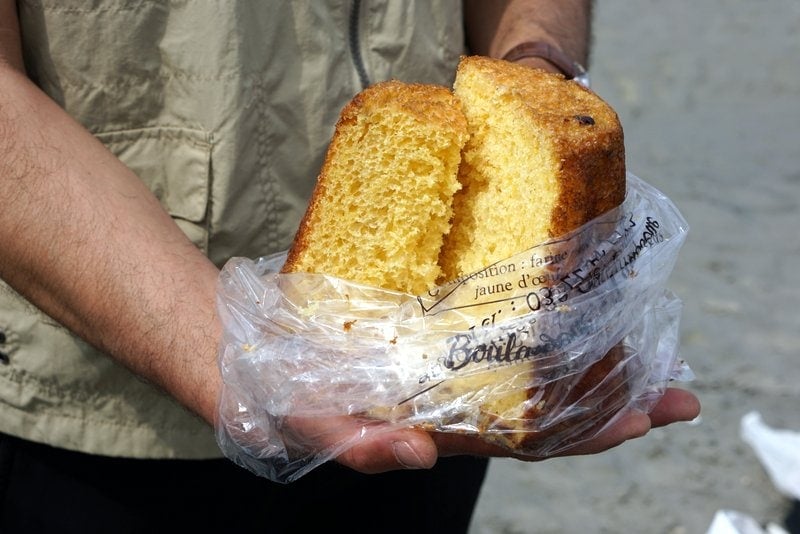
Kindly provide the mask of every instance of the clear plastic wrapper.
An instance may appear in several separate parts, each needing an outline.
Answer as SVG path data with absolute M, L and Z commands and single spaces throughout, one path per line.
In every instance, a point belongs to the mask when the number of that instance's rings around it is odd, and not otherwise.
M 418 296 L 383 290 L 324 275 L 303 273 L 279 274 L 285 255 L 231 259 L 221 272 L 218 303 L 224 330 L 220 356 L 223 383 L 216 440 L 227 457 L 259 475 L 281 482 L 290 482 L 355 445 L 365 434 L 412 426 L 436 432 L 467 433 L 525 455 L 546 458 L 598 434 L 629 408 L 648 412 L 662 396 L 670 380 L 691 380 L 692 372 L 678 356 L 678 329 L 682 303 L 664 287 L 689 228 L 671 200 L 630 173 L 625 203 L 574 231 Z

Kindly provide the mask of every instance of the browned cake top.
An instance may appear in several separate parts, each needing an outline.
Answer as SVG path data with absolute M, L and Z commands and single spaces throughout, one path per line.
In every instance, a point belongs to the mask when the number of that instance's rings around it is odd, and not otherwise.
M 472 272 L 550 239 L 571 231 L 620 204 L 625 196 L 625 167 L 622 129 L 616 114 L 610 106 L 588 89 L 559 75 L 495 59 L 473 56 L 462 59 L 456 76 L 455 93 L 460 100 L 469 125 L 470 138 L 463 152 L 463 161 L 459 178 L 463 187 L 455 197 L 453 230 L 446 238 L 440 262 L 447 280 Z
M 446 87 L 429 84 L 406 83 L 395 80 L 390 80 L 377 83 L 367 88 L 355 96 L 342 110 L 337 128 L 341 128 L 343 124 L 353 122 L 358 115 L 379 115 L 385 111 L 396 110 L 412 115 L 422 122 L 438 124 L 440 127 L 461 130 L 465 129 L 465 122 L 463 116 L 453 113 L 454 108 L 458 107 L 457 101 L 450 90 Z
M 520 106 L 520 110 L 538 130 L 546 132 L 561 162 L 559 177 L 561 206 L 552 212 L 552 235 L 559 235 L 573 230 L 592 219 L 621 204 L 625 195 L 625 161 L 623 132 L 618 116 L 612 107 L 594 92 L 580 84 L 566 79 L 561 75 L 508 62 L 479 56 L 463 58 L 458 71 L 472 68 L 483 73 L 494 86 L 506 91 Z

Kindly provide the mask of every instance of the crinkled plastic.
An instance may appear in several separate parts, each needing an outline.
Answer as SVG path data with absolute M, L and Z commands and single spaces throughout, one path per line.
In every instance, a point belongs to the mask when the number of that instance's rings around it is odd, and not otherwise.
M 548 457 L 598 434 L 629 408 L 648 412 L 662 396 L 670 380 L 691 380 L 691 369 L 678 357 L 678 329 L 682 303 L 664 287 L 689 228 L 669 198 L 630 173 L 625 203 L 575 231 L 417 296 L 369 287 L 329 276 L 303 273 L 279 274 L 285 253 L 257 259 L 232 258 L 221 272 L 217 305 L 224 328 L 219 360 L 223 384 L 217 428 L 217 443 L 228 458 L 259 475 L 281 482 L 291 482 L 350 448 L 369 433 L 414 426 L 432 431 L 467 433 L 533 457 Z

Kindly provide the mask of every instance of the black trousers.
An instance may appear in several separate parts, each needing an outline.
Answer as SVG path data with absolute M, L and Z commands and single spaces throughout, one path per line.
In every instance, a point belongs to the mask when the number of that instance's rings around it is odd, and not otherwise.
M 256 476 L 226 460 L 138 460 L 93 456 L 59 449 L 0 434 L 0 533 L 82 533 L 235 532 L 355 532 L 462 533 L 467 531 L 487 465 L 487 460 L 468 457 L 442 458 L 432 470 L 392 472 L 380 475 L 363 475 L 333 463 L 324 465 L 291 484 L 276 484 Z

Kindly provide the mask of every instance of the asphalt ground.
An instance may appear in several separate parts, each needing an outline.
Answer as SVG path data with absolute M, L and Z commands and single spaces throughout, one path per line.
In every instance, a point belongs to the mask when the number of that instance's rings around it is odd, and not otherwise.
M 762 525 L 783 523 L 791 512 L 792 500 L 778 491 L 751 447 L 740 436 L 741 418 L 750 411 L 758 411 L 770 427 L 800 431 L 800 122 L 800 0 L 702 0 L 639 1 L 607 0 L 596 3 L 591 71 L 593 88 L 618 111 L 625 131 L 628 169 L 672 198 L 690 224 L 690 233 L 668 285 L 684 301 L 680 351 L 697 376 L 693 382 L 680 385 L 698 394 L 704 407 L 699 421 L 652 430 L 647 436 L 596 456 L 553 459 L 537 463 L 493 459 L 470 533 L 706 533 L 717 510 L 735 510 L 748 515 Z

